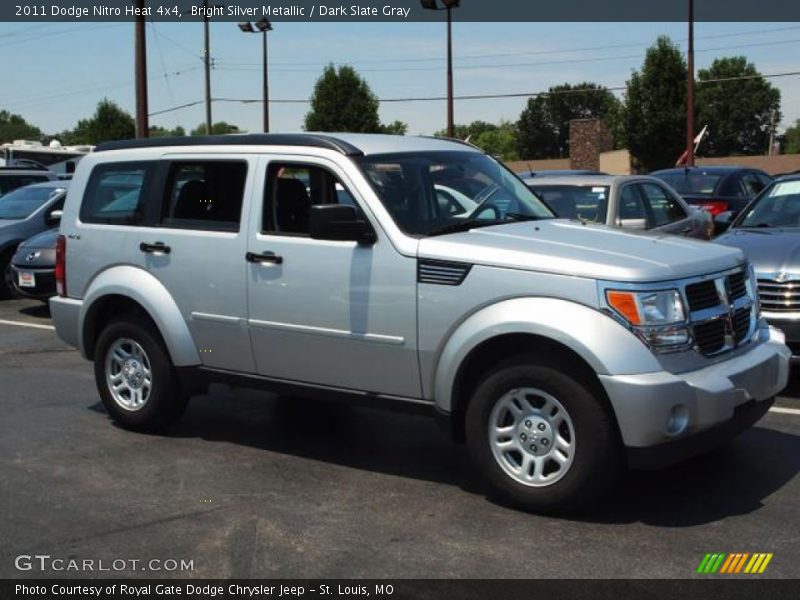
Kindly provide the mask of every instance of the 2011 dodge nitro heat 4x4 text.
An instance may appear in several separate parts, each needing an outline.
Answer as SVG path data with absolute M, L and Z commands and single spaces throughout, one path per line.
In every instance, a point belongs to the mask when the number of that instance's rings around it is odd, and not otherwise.
M 439 415 L 458 440 L 465 440 L 476 465 L 497 491 L 522 508 L 545 512 L 568 511 L 588 502 L 612 483 L 624 464 L 672 462 L 714 446 L 757 421 L 787 382 L 790 354 L 781 334 L 761 319 L 753 274 L 739 250 L 670 236 L 619 231 L 604 226 L 559 219 L 509 170 L 472 146 L 449 140 L 383 135 L 274 134 L 111 142 L 81 161 L 68 193 L 57 250 L 56 276 L 60 295 L 50 302 L 58 334 L 93 362 L 98 389 L 109 414 L 122 426 L 139 430 L 162 429 L 181 414 L 189 396 L 215 380 L 262 387 L 295 396 L 310 395 L 376 404 L 393 403 Z

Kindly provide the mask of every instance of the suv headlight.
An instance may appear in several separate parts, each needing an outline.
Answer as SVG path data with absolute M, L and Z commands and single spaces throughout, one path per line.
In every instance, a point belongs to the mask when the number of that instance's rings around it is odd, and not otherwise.
M 648 346 L 661 351 L 672 351 L 682 349 L 690 344 L 691 338 L 686 320 L 686 315 L 680 293 L 676 289 L 639 291 L 607 289 L 604 297 L 609 308 L 631 328 Z

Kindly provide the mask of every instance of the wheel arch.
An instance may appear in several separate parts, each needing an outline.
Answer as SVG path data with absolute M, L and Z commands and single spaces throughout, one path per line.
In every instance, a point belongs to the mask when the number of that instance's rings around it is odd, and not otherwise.
M 650 351 L 633 335 L 618 323 L 596 310 L 574 302 L 551 298 L 520 298 L 496 303 L 467 318 L 452 334 L 440 354 L 435 371 L 434 396 L 437 409 L 450 418 L 450 426 L 456 440 L 464 439 L 464 415 L 474 386 L 496 365 L 517 355 L 535 355 L 547 360 L 559 359 L 570 365 L 570 374 L 576 373 L 614 414 L 608 397 L 598 375 L 657 371 L 661 367 Z
M 81 350 L 85 358 L 93 360 L 96 341 L 103 328 L 118 315 L 134 313 L 150 321 L 160 335 L 175 366 L 189 366 L 200 364 L 199 354 L 188 327 L 177 305 L 163 285 L 151 274 L 140 268 L 132 266 L 118 266 L 103 271 L 88 286 L 80 316 Z

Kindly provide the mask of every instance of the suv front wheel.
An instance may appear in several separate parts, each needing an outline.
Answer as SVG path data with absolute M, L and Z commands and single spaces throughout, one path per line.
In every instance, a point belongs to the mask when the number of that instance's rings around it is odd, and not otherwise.
M 505 362 L 489 373 L 476 388 L 466 414 L 467 444 L 473 459 L 492 486 L 514 505 L 527 510 L 545 513 L 564 513 L 583 507 L 614 483 L 621 467 L 620 446 L 612 418 L 596 398 L 587 383 L 567 373 L 564 365 L 537 356 L 526 356 Z
M 178 418 L 185 409 L 189 397 L 180 389 L 173 365 L 157 331 L 148 321 L 134 317 L 126 317 L 110 324 L 100 333 L 94 353 L 94 367 L 96 384 L 105 408 L 118 424 L 127 429 L 152 432 L 162 430 Z

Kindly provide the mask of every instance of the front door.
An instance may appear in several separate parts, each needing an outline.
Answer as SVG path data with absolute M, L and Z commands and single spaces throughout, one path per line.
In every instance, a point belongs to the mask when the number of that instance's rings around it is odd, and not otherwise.
M 258 373 L 271 378 L 404 397 L 421 397 L 417 355 L 416 306 L 416 260 L 399 254 L 365 209 L 363 202 L 342 170 L 333 161 L 275 156 L 264 160 L 261 168 L 264 202 L 254 202 L 246 256 L 247 271 L 250 333 Z M 378 242 L 364 247 L 355 242 L 314 240 L 309 237 L 309 211 L 311 204 L 349 203 L 358 207 L 376 230 Z

